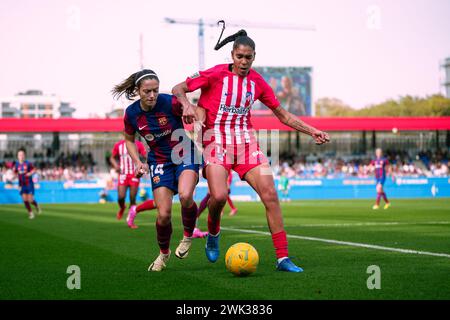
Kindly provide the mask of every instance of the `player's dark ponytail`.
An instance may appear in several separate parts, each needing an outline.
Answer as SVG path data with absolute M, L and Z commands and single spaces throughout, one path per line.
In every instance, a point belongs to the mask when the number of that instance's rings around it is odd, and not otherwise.
M 254 51 L 255 49 L 255 43 L 251 38 L 247 36 L 247 32 L 246 31 L 242 29 L 237 32 L 234 34 L 227 37 L 221 41 L 220 41 L 222 36 L 225 29 L 225 23 L 222 19 L 218 23 L 218 24 L 222 23 L 223 24 L 222 29 L 222 31 L 218 41 L 214 49 L 218 50 L 228 43 L 234 41 L 233 48 L 233 50 L 237 48 L 240 45 L 250 46 Z
M 113 96 L 117 99 L 124 93 L 127 99 L 132 100 L 137 94 L 137 90 L 140 86 L 143 80 L 150 79 L 156 79 L 159 83 L 159 78 L 153 70 L 148 69 L 144 69 L 131 75 L 126 79 L 119 84 L 115 86 L 112 91 Z

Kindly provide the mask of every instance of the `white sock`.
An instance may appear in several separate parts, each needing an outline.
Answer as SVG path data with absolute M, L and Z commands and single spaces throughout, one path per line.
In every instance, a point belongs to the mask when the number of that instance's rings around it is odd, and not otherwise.
M 280 263 L 284 260 L 288 258 L 289 257 L 283 257 L 281 259 L 280 257 L 277 261 L 279 262 L 277 263 Z

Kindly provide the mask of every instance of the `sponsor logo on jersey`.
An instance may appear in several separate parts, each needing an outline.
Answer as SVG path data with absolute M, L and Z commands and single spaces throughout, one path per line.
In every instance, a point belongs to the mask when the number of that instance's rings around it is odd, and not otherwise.
M 154 139 L 161 138 L 161 137 L 166 136 L 171 134 L 171 130 L 169 129 L 166 130 L 160 133 L 156 134 L 148 134 L 143 137 L 148 141 L 153 141 Z
M 200 76 L 199 72 L 197 72 L 193 74 L 188 78 L 194 79 L 200 77 Z
M 247 115 L 250 109 L 248 108 L 239 108 L 226 106 L 225 104 L 221 104 L 220 107 L 220 111 L 234 114 L 243 115 Z
M 160 177 L 158 176 L 154 176 L 153 178 L 153 182 L 154 184 L 158 184 L 160 181 Z

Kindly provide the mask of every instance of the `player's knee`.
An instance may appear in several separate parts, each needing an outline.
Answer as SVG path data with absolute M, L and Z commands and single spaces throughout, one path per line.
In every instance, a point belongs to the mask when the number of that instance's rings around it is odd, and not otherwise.
M 180 192 L 179 195 L 180 202 L 183 207 L 189 207 L 192 205 L 193 199 L 192 193 L 188 192 Z
M 228 196 L 228 192 L 224 192 L 218 191 L 220 192 L 211 193 L 211 196 L 210 201 L 212 201 L 218 204 L 225 205 Z
M 170 211 L 162 210 L 164 211 L 159 211 L 158 218 L 157 216 L 158 224 L 161 225 L 168 225 L 171 221 L 171 216 Z
M 268 186 L 263 188 L 262 187 L 259 195 L 261 199 L 265 204 L 276 203 L 278 200 L 278 196 L 276 191 L 274 187 Z

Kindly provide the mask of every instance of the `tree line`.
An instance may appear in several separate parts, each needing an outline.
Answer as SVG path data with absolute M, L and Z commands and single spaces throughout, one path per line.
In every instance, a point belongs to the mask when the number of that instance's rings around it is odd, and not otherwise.
M 450 116 L 450 99 L 439 94 L 435 94 L 424 98 L 411 96 L 402 96 L 397 99 L 390 99 L 382 103 L 370 105 L 360 109 L 355 109 L 336 98 L 321 98 L 316 103 L 316 116 L 323 117 L 415 117 L 428 116 L 432 117 L 445 116 Z

